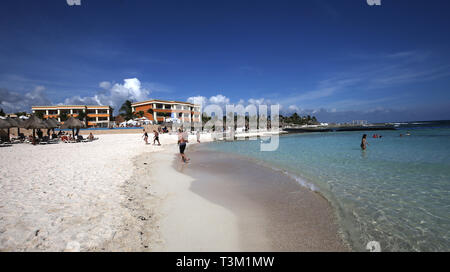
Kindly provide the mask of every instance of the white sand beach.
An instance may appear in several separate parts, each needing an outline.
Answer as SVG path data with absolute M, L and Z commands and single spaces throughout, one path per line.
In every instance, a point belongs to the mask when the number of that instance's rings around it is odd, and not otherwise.
M 140 134 L 99 135 L 99 140 L 90 143 L 60 144 L 36 146 L 21 144 L 0 148 L 1 165 L 0 170 L 0 251 L 248 251 L 262 251 L 274 249 L 265 229 L 257 226 L 266 224 L 263 207 L 255 202 L 246 200 L 245 194 L 235 197 L 252 220 L 241 220 L 242 214 L 215 200 L 215 191 L 221 187 L 200 186 L 211 193 L 204 194 L 193 189 L 194 178 L 188 174 L 190 165 L 180 164 L 176 142 L 176 135 L 160 135 L 162 146 L 145 145 Z M 338 245 L 333 247 L 323 246 L 323 250 L 346 250 Z M 331 213 L 320 213 L 327 223 Z M 202 134 L 202 142 L 210 141 L 211 137 Z M 195 136 L 191 135 L 190 142 L 195 142 Z M 335 232 L 333 225 L 327 232 Z M 313 250 L 321 250 L 319 245 Z M 209 184 L 215 180 L 208 179 Z

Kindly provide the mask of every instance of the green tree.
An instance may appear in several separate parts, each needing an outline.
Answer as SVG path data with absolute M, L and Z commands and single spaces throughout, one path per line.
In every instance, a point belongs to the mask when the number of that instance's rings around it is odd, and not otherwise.
M 0 108 L 0 116 L 5 116 L 5 114 L 2 108 Z
M 133 119 L 135 116 L 132 110 L 132 101 L 128 100 L 126 100 L 122 105 L 120 109 L 119 110 L 119 114 L 127 120 Z
M 87 117 L 88 119 L 86 112 L 82 111 L 81 110 L 78 114 L 77 119 L 79 119 L 79 120 L 84 122 L 87 128 L 88 125 L 88 122 Z
M 65 111 L 61 112 L 59 116 L 61 121 L 63 122 L 67 120 L 68 119 L 68 115 L 67 112 L 63 112 Z
M 139 111 L 139 113 L 138 111 L 136 115 L 141 118 L 144 116 L 144 111 Z
M 25 112 L 16 112 L 15 115 L 19 116 L 17 117 L 21 116 L 25 116 L 28 114 Z
M 35 116 L 39 118 L 40 119 L 44 119 L 44 112 L 42 111 L 37 111 L 35 114 Z
M 211 120 L 211 117 L 207 116 L 207 115 L 205 112 L 201 115 L 202 123 L 204 125 L 209 121 Z

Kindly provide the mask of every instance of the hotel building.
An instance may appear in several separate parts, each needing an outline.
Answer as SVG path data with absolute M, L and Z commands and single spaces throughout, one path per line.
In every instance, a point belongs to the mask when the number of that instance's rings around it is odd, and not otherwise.
M 77 105 L 73 106 L 61 105 L 56 106 L 33 106 L 32 109 L 33 114 L 40 112 L 42 112 L 45 119 L 51 118 L 55 118 L 61 122 L 60 114 L 64 113 L 67 114 L 67 117 L 74 116 L 72 117 L 77 117 L 80 112 L 85 112 L 87 116 L 88 126 L 104 127 L 108 127 L 109 123 L 112 119 L 112 108 L 109 106 L 95 106 Z
M 185 102 L 172 101 L 156 100 L 155 99 L 146 101 L 133 103 L 132 106 L 133 113 L 139 115 L 140 112 L 143 113 L 143 116 L 152 121 L 156 123 L 164 122 L 168 118 L 176 118 L 184 122 L 200 122 L 200 116 L 201 114 L 200 109 L 200 105 L 196 105 L 191 103 Z

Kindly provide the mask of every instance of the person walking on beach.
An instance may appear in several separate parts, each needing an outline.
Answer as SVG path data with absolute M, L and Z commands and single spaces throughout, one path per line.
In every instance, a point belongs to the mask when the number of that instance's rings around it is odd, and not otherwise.
M 366 146 L 368 145 L 367 140 L 367 135 L 365 134 L 363 134 L 361 142 L 361 146 L 360 144 L 362 150 L 366 150 Z
M 183 162 L 186 163 L 190 160 L 189 159 L 184 153 L 186 146 L 186 145 L 188 141 L 188 137 L 186 133 L 181 129 L 179 129 L 178 134 L 178 143 L 181 157 Z
M 196 134 L 197 142 L 200 143 L 200 130 L 197 130 Z
M 158 143 L 158 145 L 161 145 L 159 141 L 159 131 L 158 133 L 155 129 L 154 132 L 154 140 L 153 145 L 155 145 L 156 140 Z
M 148 144 L 148 135 L 146 131 L 145 130 L 144 128 L 143 133 L 144 131 L 143 137 L 146 144 Z

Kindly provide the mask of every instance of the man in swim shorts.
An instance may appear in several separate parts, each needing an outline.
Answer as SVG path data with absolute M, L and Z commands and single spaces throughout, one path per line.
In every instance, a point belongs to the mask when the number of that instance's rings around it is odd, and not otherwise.
M 178 141 L 180 153 L 181 157 L 183 162 L 186 163 L 189 161 L 189 158 L 184 154 L 188 140 L 188 135 L 180 129 L 179 128 L 178 135 Z

